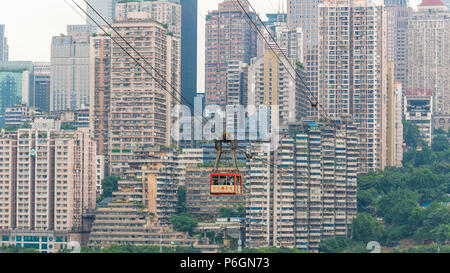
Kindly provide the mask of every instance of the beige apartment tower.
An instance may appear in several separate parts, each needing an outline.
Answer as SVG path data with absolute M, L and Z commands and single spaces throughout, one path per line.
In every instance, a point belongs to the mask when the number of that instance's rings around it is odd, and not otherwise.
M 386 135 L 387 139 L 386 143 L 387 151 L 386 166 L 401 167 L 403 158 L 403 133 L 402 112 L 403 96 L 402 83 L 395 80 L 395 67 L 393 62 L 388 62 L 387 94 L 385 98 L 386 110 Z
M 2 198 L 0 204 L 0 229 L 41 230 L 51 230 L 60 231 L 77 230 L 82 227 L 82 215 L 94 211 L 96 204 L 95 165 L 95 144 L 87 128 L 76 131 L 62 131 L 54 129 L 20 129 L 16 132 L 3 133 L 0 139 L 0 156 L 4 157 L 0 178 L 0 194 Z
M 433 114 L 446 115 L 450 114 L 450 13 L 445 5 L 439 0 L 425 0 L 418 6 L 418 10 L 413 13 L 408 23 L 408 69 L 406 93 L 432 93 L 433 97 Z
M 116 21 L 112 26 L 159 72 L 157 73 L 148 65 L 128 46 L 124 42 L 120 43 L 158 80 L 156 81 L 148 74 L 116 44 L 112 44 L 110 114 L 108 129 L 109 133 L 109 153 L 110 173 L 119 174 L 129 167 L 127 161 L 133 157 L 133 152 L 158 145 L 165 146 L 171 144 L 172 108 L 180 99 L 179 94 L 173 89 L 180 90 L 180 58 L 181 52 L 180 39 L 172 35 L 162 24 L 149 19 L 146 13 L 133 13 L 135 17 L 128 16 L 128 21 Z M 114 38 L 121 40 L 117 34 L 113 33 Z
M 319 92 L 320 103 L 331 117 L 339 118 L 346 115 L 351 115 L 358 129 L 360 160 L 359 173 L 366 173 L 371 170 L 383 169 L 386 164 L 385 160 L 386 146 L 386 106 L 383 99 L 386 95 L 387 65 L 386 26 L 386 15 L 382 5 L 363 0 L 353 1 L 341 0 L 343 1 L 325 1 L 320 5 L 319 20 L 320 27 L 319 62 Z

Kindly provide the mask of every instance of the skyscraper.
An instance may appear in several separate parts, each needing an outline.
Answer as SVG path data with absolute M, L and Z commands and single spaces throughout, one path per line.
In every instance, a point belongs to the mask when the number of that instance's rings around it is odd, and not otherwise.
M 152 1 L 132 0 L 127 1 L 123 1 L 116 3 L 116 9 L 115 20 L 120 21 L 125 21 L 131 17 L 136 15 L 136 13 L 143 13 L 148 18 L 156 21 L 162 24 L 167 28 L 169 32 L 178 37 L 181 37 L 182 9 L 179 0 L 160 0 Z
M 387 66 L 388 72 L 386 102 L 386 139 L 387 137 L 386 145 L 387 149 L 386 158 L 386 166 L 390 166 L 401 167 L 403 158 L 403 130 L 402 117 L 403 91 L 401 82 L 395 80 L 395 66 L 393 62 L 389 62 Z
M 198 0 L 181 0 L 182 14 L 181 45 L 181 94 L 187 99 L 191 105 L 194 105 L 194 101 L 197 91 L 197 42 Z M 187 102 L 183 101 L 184 105 Z
M 7 62 L 8 60 L 9 50 L 7 42 L 7 38 L 5 36 L 5 25 L 0 24 L 0 63 L 3 62 Z
M 306 71 L 306 80 L 311 93 L 309 94 L 310 98 L 313 102 L 318 99 L 319 91 L 318 92 L 319 78 L 318 61 L 319 39 L 319 5 L 323 0 L 304 0 L 300 1 L 296 0 L 287 0 L 287 21 L 289 26 L 294 27 L 301 27 L 304 39 L 303 49 L 304 59 L 304 64 Z M 318 119 L 319 117 L 317 110 L 309 105 L 308 108 L 308 115 L 313 118 Z
M 50 96 L 50 111 L 74 110 L 78 109 L 89 104 L 89 51 L 90 53 L 89 43 L 90 30 L 86 24 L 81 26 L 68 26 L 68 35 L 63 34 L 53 37 L 52 41 L 51 58 L 51 73 Z
M 108 154 L 109 156 L 109 129 L 108 131 L 111 105 L 111 64 L 112 56 L 111 54 L 113 42 L 110 37 L 105 34 L 99 34 L 91 37 L 90 48 L 90 89 L 91 93 L 90 97 L 89 110 L 90 126 L 97 144 L 97 155 L 104 156 L 105 170 L 110 171 L 106 168 L 109 159 Z
M 112 23 L 115 17 L 115 4 L 120 1 L 118 0 L 90 0 L 89 3 L 110 25 Z M 106 24 L 96 13 L 91 7 L 87 5 L 86 10 L 90 17 L 92 17 L 98 24 L 102 26 L 106 25 Z M 86 24 L 94 26 L 96 26 L 96 24 L 88 17 L 87 16 Z
M 400 81 L 404 87 L 406 86 L 407 74 L 407 44 L 408 40 L 407 38 L 408 30 L 407 32 L 408 19 L 412 12 L 412 8 L 408 7 L 408 0 L 385 0 L 384 3 L 387 16 L 387 47 L 388 61 L 393 62 L 395 67 L 395 81 Z
M 305 94 L 307 94 L 306 87 L 298 76 L 306 77 L 302 62 L 303 58 L 303 40 L 301 28 L 293 27 L 289 27 L 284 23 L 277 23 L 272 28 L 273 34 L 281 48 L 282 52 L 278 50 L 272 51 L 269 45 L 265 45 L 263 55 L 253 59 L 249 68 L 249 77 L 248 104 L 253 105 L 257 108 L 262 105 L 268 106 L 275 105 L 279 108 L 279 117 L 272 117 L 273 121 L 277 120 L 280 124 L 275 125 L 285 125 L 296 122 L 307 116 L 307 102 Z M 283 53 L 290 59 L 286 60 Z M 270 36 L 266 39 L 270 42 Z M 276 48 L 273 44 L 272 48 Z M 283 63 L 278 60 L 281 59 Z
M 350 234 L 352 218 L 357 214 L 357 198 L 358 140 L 356 127 L 348 121 L 335 121 L 339 126 L 339 130 L 327 123 L 318 123 L 306 120 L 300 123 L 290 126 L 289 133 L 281 137 L 280 146 L 274 151 L 270 152 L 270 144 L 266 143 L 253 145 L 251 150 L 260 157 L 248 161 L 248 175 L 246 181 L 246 190 L 247 194 L 246 203 L 248 224 L 246 232 L 247 246 L 253 248 L 270 246 L 295 248 L 317 252 L 321 240 L 336 236 L 346 236 Z M 268 160 L 272 165 L 263 163 L 261 159 Z M 272 166 L 281 166 L 282 170 Z
M 229 104 L 228 79 L 227 80 L 230 61 L 239 61 L 248 64 L 252 58 L 257 56 L 257 32 L 252 25 L 247 22 L 248 18 L 235 1 L 227 0 L 223 0 L 219 5 L 218 9 L 208 13 L 206 17 L 206 23 L 205 74 L 206 104 L 210 105 L 215 104 L 223 107 Z M 256 15 L 249 11 L 249 5 L 245 1 L 241 1 L 245 9 L 256 22 Z M 242 104 L 245 102 L 239 102 L 233 101 L 233 104 Z
M 8 107 L 12 107 L 18 104 L 24 104 L 29 105 L 30 101 L 30 94 L 33 90 L 33 67 L 32 62 L 4 62 L 0 64 L 0 127 L 3 127 L 5 110 Z
M 433 114 L 450 115 L 450 13 L 445 5 L 439 0 L 425 0 L 418 6 L 418 10 L 413 14 L 408 22 L 408 70 L 406 92 L 413 93 L 431 92 L 433 95 Z
M 385 105 L 383 101 L 386 91 L 387 70 L 386 29 L 386 18 L 382 5 L 373 3 L 368 0 L 346 1 L 330 1 L 323 2 L 320 6 L 319 19 L 320 36 L 318 67 L 320 72 L 319 77 L 319 91 L 320 103 L 331 117 L 339 117 L 343 115 L 351 115 L 358 129 L 360 148 L 360 172 L 365 173 L 371 170 L 383 169 L 385 165 L 386 138 L 385 119 Z
M 112 44 L 111 77 L 110 116 L 108 127 L 109 133 L 109 162 L 113 174 L 119 174 L 128 168 L 128 160 L 134 157 L 133 153 L 157 145 L 171 145 L 171 131 L 172 123 L 171 112 L 176 103 L 176 99 L 167 93 L 173 91 L 170 84 L 178 90 L 180 86 L 181 50 L 180 38 L 172 35 L 164 25 L 149 18 L 143 19 L 149 14 L 144 12 L 133 13 L 136 18 L 130 17 L 125 21 L 117 21 L 112 25 L 125 39 L 131 43 L 143 57 L 152 57 L 146 60 L 162 75 L 158 75 L 147 65 L 143 64 L 158 80 L 157 82 L 151 77 L 138 65 L 116 44 Z M 137 58 L 140 58 L 126 45 L 127 50 Z M 118 37 L 114 32 L 112 37 Z M 163 80 L 169 81 L 170 85 Z M 179 98 L 175 92 L 174 96 Z
M 30 106 L 35 107 L 43 111 L 50 112 L 50 76 L 51 74 L 50 63 L 42 62 L 37 63 L 33 63 L 34 79 L 34 98 L 33 102 Z
M 62 231 L 77 230 L 82 227 L 82 214 L 92 212 L 95 208 L 96 203 L 95 166 L 95 144 L 92 140 L 88 129 L 66 132 L 57 128 L 47 129 L 20 129 L 16 132 L 7 132 L 0 137 L 0 145 L 3 152 L 0 156 L 3 162 L 9 162 L 2 165 L 2 175 L 0 179 L 0 183 L 4 185 L 0 190 L 1 201 L 0 206 L 0 229 L 39 230 L 51 230 Z

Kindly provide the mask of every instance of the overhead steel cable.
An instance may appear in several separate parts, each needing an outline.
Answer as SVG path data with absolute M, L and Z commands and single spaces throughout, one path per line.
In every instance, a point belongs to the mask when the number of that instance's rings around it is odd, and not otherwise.
M 151 75 L 154 80 L 178 102 L 183 106 L 182 99 L 187 103 L 183 105 L 188 105 L 195 111 L 195 107 L 191 104 L 189 100 L 184 97 L 181 92 L 177 90 L 175 86 L 166 79 L 153 65 L 149 63 L 147 59 L 137 50 L 107 21 L 87 0 L 83 0 L 106 24 L 109 28 L 113 31 L 125 42 L 127 46 L 139 56 L 145 63 L 147 65 L 168 85 L 171 89 L 173 93 L 166 89 L 163 84 L 159 81 L 157 81 L 153 74 L 148 71 L 135 57 L 131 56 L 131 54 L 110 35 L 85 11 L 77 4 L 72 0 L 91 20 L 95 22 L 97 26 L 103 30 L 115 43 L 121 47 L 121 49 L 137 63 L 142 67 L 147 74 Z M 206 122 L 209 120 L 202 115 L 202 122 Z M 178 99 L 174 94 L 174 93 L 178 94 L 181 99 Z M 195 112 L 194 117 L 196 117 Z
M 301 90 L 307 98 L 310 103 L 311 103 L 311 107 L 315 108 L 320 107 L 322 111 L 318 110 L 319 115 L 326 121 L 330 121 L 334 124 L 336 129 L 340 128 L 335 122 L 326 112 L 323 106 L 319 102 L 317 97 L 314 103 L 310 96 L 313 96 L 312 92 L 308 85 L 303 78 L 298 72 L 284 52 L 279 45 L 277 41 L 271 32 L 263 22 L 258 14 L 249 1 L 247 1 L 251 9 L 258 19 L 259 23 L 263 26 L 267 33 L 270 37 L 277 48 L 295 72 L 297 76 L 302 82 L 308 91 L 310 95 L 309 97 L 303 90 Z M 287 71 L 293 80 L 296 81 L 296 79 L 289 70 L 279 56 L 260 29 L 243 6 L 240 0 L 234 0 L 237 2 L 241 9 L 249 20 L 251 24 L 264 40 L 267 45 Z
M 175 99 L 178 103 L 183 104 L 181 100 L 177 98 L 174 94 L 167 90 L 164 84 L 163 84 L 143 65 L 126 49 L 109 33 L 95 20 L 77 3 L 73 0 L 71 1 L 93 22 L 116 44 L 148 74 L 156 82 L 171 96 Z M 109 23 L 98 13 L 96 9 L 91 6 L 86 0 L 83 0 L 116 34 L 141 58 L 153 69 L 174 91 L 180 95 L 180 97 L 188 101 L 187 99 L 183 97 L 181 93 L 160 74 L 138 51 Z M 275 168 L 287 169 L 274 164 L 273 164 L 268 161 L 263 159 L 261 161 Z M 204 119 L 200 121 L 209 121 L 201 114 L 202 119 Z M 280 58 L 280 62 L 284 65 L 284 64 Z M 239 149 L 243 151 L 247 153 L 245 150 Z M 189 102 L 187 103 L 193 107 Z M 294 76 L 290 73 L 291 77 Z M 66 3 L 68 1 L 64 0 Z

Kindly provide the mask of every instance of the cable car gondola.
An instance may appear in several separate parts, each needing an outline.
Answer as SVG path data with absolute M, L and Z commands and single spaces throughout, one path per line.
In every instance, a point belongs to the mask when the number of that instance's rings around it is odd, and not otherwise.
M 210 195 L 242 195 L 242 175 L 239 170 L 237 162 L 236 154 L 237 144 L 237 140 L 227 140 L 227 136 L 225 131 L 222 140 L 215 140 L 215 147 L 217 151 L 217 156 L 214 168 L 210 176 Z M 230 153 L 232 157 L 234 164 L 234 169 L 219 170 L 220 161 L 222 154 L 227 154 L 225 153 Z M 230 150 L 223 149 L 223 143 L 230 144 Z

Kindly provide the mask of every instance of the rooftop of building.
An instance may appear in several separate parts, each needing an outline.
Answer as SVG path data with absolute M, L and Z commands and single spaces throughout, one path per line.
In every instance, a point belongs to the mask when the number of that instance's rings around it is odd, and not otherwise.
M 441 6 L 446 5 L 440 0 L 425 0 L 418 6 Z

